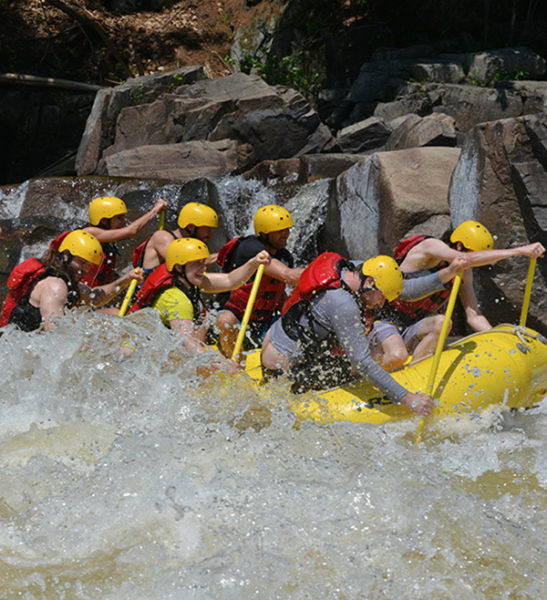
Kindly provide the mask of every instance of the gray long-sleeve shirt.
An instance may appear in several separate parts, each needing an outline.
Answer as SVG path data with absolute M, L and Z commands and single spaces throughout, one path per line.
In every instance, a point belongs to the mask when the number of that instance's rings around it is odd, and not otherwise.
M 397 402 L 410 391 L 399 384 L 389 373 L 373 360 L 364 330 L 359 307 L 353 295 L 343 288 L 327 289 L 325 293 L 315 296 L 309 303 L 314 322 L 314 329 L 317 339 L 323 341 L 333 332 L 355 369 L 364 376 L 368 377 L 373 385 L 383 392 L 390 400 Z M 270 340 L 276 350 L 285 356 L 293 366 L 303 359 L 303 349 L 300 342 L 292 339 L 283 331 L 282 318 L 275 322 L 270 331 Z M 403 300 L 417 300 L 445 287 L 436 273 L 419 278 L 405 280 L 403 290 L 399 298 Z M 310 324 L 304 313 L 299 322 L 304 329 L 310 329 Z M 342 279 L 346 271 L 342 270 Z

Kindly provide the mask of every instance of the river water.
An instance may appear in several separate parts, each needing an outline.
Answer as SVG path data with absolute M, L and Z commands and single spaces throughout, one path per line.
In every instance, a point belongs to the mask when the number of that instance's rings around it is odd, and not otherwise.
M 125 319 L 86 313 L 64 318 L 47 336 L 8 330 L 0 340 L 1 379 L 0 432 L 0 598 L 205 599 L 278 598 L 282 599 L 441 598 L 545 598 L 547 479 L 547 405 L 504 417 L 497 415 L 414 445 L 415 421 L 382 427 L 344 423 L 322 426 L 310 421 L 295 429 L 283 382 L 274 383 L 261 395 L 241 378 L 203 381 L 195 376 L 196 361 L 178 350 L 176 340 L 149 313 Z M 133 357 L 117 363 L 117 353 L 123 338 L 136 347 Z
M 287 408 L 287 390 L 281 379 L 258 391 L 244 377 L 199 379 L 194 372 L 201 360 L 186 355 L 150 310 L 124 319 L 85 311 L 63 317 L 48 335 L 6 329 L 0 340 L 0 599 L 207 600 L 274 599 L 534 599 L 546 597 L 547 403 L 528 411 L 455 422 L 417 446 L 414 442 L 417 420 L 382 426 L 342 423 L 325 426 L 308 421 L 296 428 L 294 416 Z M 124 340 L 136 349 L 130 358 L 119 361 L 119 348 Z

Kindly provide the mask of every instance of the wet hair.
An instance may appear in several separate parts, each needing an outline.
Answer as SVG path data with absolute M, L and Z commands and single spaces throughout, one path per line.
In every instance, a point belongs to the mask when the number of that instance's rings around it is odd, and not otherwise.
M 457 246 L 460 242 L 462 246 L 462 250 L 465 251 L 470 252 L 470 249 L 465 246 L 462 242 L 458 240 L 457 242 L 451 242 L 449 239 L 446 243 L 450 248 L 454 250 L 458 250 Z
M 452 233 L 452 230 L 448 230 L 444 232 L 444 234 L 438 239 L 443 242 L 452 247 L 452 243 L 450 241 L 450 237 Z
M 62 253 L 57 250 L 49 248 L 42 256 L 40 260 L 44 266 L 59 274 L 62 278 L 67 280 L 74 289 L 78 289 L 78 283 L 75 277 L 75 275 L 69 267 L 72 257 L 72 255 L 66 250 Z
M 102 228 L 100 229 L 110 230 L 111 228 L 111 218 L 103 217 L 98 224 L 98 225 L 89 225 L 87 226 Z

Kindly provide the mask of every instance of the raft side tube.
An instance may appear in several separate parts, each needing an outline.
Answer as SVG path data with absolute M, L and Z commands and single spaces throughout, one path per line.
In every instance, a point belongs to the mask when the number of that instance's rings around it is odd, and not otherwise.
M 480 411 L 489 405 L 498 404 L 504 409 L 517 408 L 527 408 L 544 399 L 547 394 L 547 340 L 532 329 L 504 324 L 484 332 L 475 333 L 452 343 L 442 352 L 433 393 L 437 404 L 436 417 L 455 416 Z M 363 422 L 380 425 L 389 421 L 417 417 L 408 408 L 398 405 L 394 405 L 378 390 L 366 380 L 360 380 L 333 389 L 293 396 L 289 402 L 289 409 L 295 412 L 299 420 L 310 419 L 322 423 L 340 421 Z M 401 385 L 413 392 L 425 392 L 433 359 L 432 355 L 390 372 Z M 246 365 L 247 373 L 255 380 L 261 379 L 260 352 L 255 351 L 247 355 Z

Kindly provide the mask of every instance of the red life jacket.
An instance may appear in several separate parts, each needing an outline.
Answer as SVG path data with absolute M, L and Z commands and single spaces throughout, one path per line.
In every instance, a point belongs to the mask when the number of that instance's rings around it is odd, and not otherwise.
M 242 238 L 240 237 L 236 237 L 229 241 L 218 251 L 216 260 L 218 265 L 222 268 L 229 260 L 232 254 L 235 249 L 239 244 Z
M 90 287 L 94 287 L 106 284 L 115 280 L 115 269 L 117 250 L 115 245 L 111 243 L 102 243 L 103 254 L 101 262 L 99 265 L 92 264 L 89 270 L 80 282 Z M 63 240 L 71 231 L 67 231 L 58 235 L 50 244 L 49 249 L 58 250 Z
M 405 239 L 399 242 L 394 251 L 393 256 L 396 261 L 400 264 L 404 259 L 410 250 L 419 243 L 423 241 L 429 237 L 427 236 L 419 234 Z
M 405 301 L 396 299 L 390 303 L 386 309 L 387 319 L 392 318 L 395 322 L 400 321 L 407 326 L 412 323 L 436 313 L 447 303 L 452 286 L 452 281 L 446 288 L 420 300 L 414 301 Z M 429 237 L 424 235 L 415 235 L 401 241 L 396 247 L 393 256 L 400 265 L 408 253 L 415 246 Z M 407 273 L 403 272 L 404 279 L 414 278 L 438 271 L 443 267 L 439 266 L 430 270 L 423 270 L 416 273 Z
M 3 304 L 0 319 L 0 327 L 7 325 L 12 311 L 26 294 L 33 281 L 46 276 L 46 270 L 43 264 L 36 258 L 29 258 L 15 267 L 10 274 L 7 283 L 8 293 Z
M 352 268 L 351 264 L 339 254 L 332 252 L 326 252 L 319 255 L 303 272 L 296 287 L 284 304 L 282 310 L 282 324 L 285 332 L 292 340 L 302 338 L 298 321 L 305 311 L 309 322 L 313 322 L 313 316 L 309 308 L 309 302 L 317 293 L 330 289 L 335 289 L 345 286 L 340 274 L 343 268 Z M 374 312 L 367 310 L 362 310 L 361 315 L 366 335 L 370 332 L 374 318 Z M 340 349 L 334 348 L 333 353 L 340 353 Z M 307 337 L 313 338 L 313 334 Z
M 285 294 L 286 284 L 270 276 L 263 274 L 258 290 L 256 298 L 250 318 L 251 321 L 267 322 L 273 317 L 274 313 L 280 310 Z M 252 280 L 239 288 L 231 292 L 229 298 L 223 307 L 236 315 L 241 321 L 245 311 L 253 284 Z M 229 241 L 218 251 L 217 262 L 222 268 L 230 261 L 230 257 L 242 238 L 238 237 Z
M 14 309 L 25 296 L 30 292 L 31 286 L 46 277 L 51 276 L 59 277 L 69 283 L 67 278 L 44 266 L 43 263 L 36 258 L 32 257 L 27 259 L 15 267 L 10 274 L 7 283 L 8 293 L 4 301 L 0 317 L 0 328 L 8 324 L 11 313 Z M 69 294 L 67 302 L 67 307 L 71 308 L 76 304 L 79 299 L 79 294 Z
M 321 254 L 309 264 L 302 274 L 297 285 L 283 305 L 281 313 L 283 315 L 295 304 L 303 300 L 310 300 L 317 292 L 327 289 L 335 289 L 341 287 L 341 281 L 340 273 L 342 268 L 348 264 L 346 259 L 334 252 L 326 252 Z
M 188 298 L 192 304 L 193 308 L 193 322 L 197 325 L 201 325 L 206 312 L 205 306 L 201 298 L 199 290 L 195 285 L 188 288 L 184 287 L 167 269 L 166 263 L 163 263 L 155 268 L 152 272 L 146 279 L 138 291 L 136 299 L 128 312 L 131 313 L 151 305 L 158 294 L 164 290 L 171 287 L 176 287 L 182 291 Z

